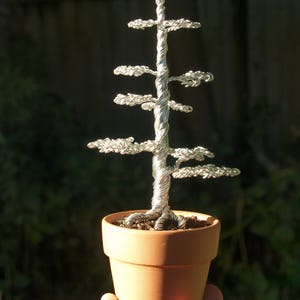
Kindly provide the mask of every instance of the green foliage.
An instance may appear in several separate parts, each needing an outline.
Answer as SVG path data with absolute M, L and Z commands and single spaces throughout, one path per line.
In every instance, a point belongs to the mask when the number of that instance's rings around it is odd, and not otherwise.
M 300 243 L 297 237 L 300 229 L 300 175 L 299 168 L 295 164 L 295 168 L 276 171 L 267 178 L 257 178 L 253 184 L 247 188 L 234 190 L 231 215 L 235 215 L 235 220 L 229 220 L 230 214 L 226 215 L 224 222 L 220 254 L 217 261 L 218 277 L 221 286 L 224 286 L 226 298 L 233 299 L 257 300 L 261 299 L 272 300 L 279 300 L 298 299 L 300 292 L 300 276 L 298 270 L 300 263 Z
M 46 292 L 50 293 L 62 286 L 73 287 L 80 281 L 82 288 L 87 288 L 104 274 L 94 261 L 98 259 L 99 237 L 97 229 L 99 215 L 107 209 L 98 199 L 100 190 L 92 188 L 98 184 L 99 176 L 94 174 L 102 171 L 102 161 L 94 158 L 84 147 L 84 139 L 76 122 L 74 111 L 65 101 L 43 91 L 32 78 L 25 76 L 15 68 L 2 66 L 0 70 L 0 233 L 0 289 L 4 294 L 6 299 L 26 299 L 26 296 Z

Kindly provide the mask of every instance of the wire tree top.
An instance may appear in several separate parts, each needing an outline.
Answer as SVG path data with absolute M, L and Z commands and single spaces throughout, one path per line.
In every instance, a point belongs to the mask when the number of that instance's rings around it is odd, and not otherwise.
M 141 143 L 135 142 L 133 137 L 113 139 L 107 138 L 97 140 L 88 144 L 88 148 L 96 148 L 102 153 L 106 153 L 113 152 L 123 154 L 137 154 L 141 152 L 150 152 L 153 154 L 152 171 L 154 180 L 153 187 L 152 208 L 144 214 L 133 214 L 127 218 L 128 226 L 140 218 L 152 219 L 156 220 L 155 229 L 159 230 L 164 229 L 165 221 L 171 219 L 176 220 L 180 223 L 169 207 L 169 200 L 168 195 L 170 187 L 171 177 L 176 178 L 182 178 L 199 176 L 203 178 L 216 178 L 222 176 L 237 176 L 240 172 L 237 168 L 219 167 L 212 164 L 200 165 L 193 167 L 181 167 L 182 163 L 187 161 L 194 160 L 201 162 L 206 158 L 213 158 L 214 154 L 207 149 L 199 146 L 192 149 L 186 148 L 170 148 L 168 140 L 169 122 L 168 124 L 170 110 L 174 110 L 186 113 L 192 112 L 193 107 L 171 100 L 168 86 L 169 82 L 176 81 L 187 87 L 198 87 L 203 81 L 208 82 L 213 80 L 213 74 L 201 71 L 189 71 L 184 74 L 176 76 L 169 76 L 169 71 L 167 63 L 167 51 L 168 49 L 167 38 L 169 32 L 181 29 L 193 29 L 201 27 L 200 23 L 184 19 L 172 20 L 165 20 L 165 0 L 155 0 L 157 20 L 146 20 L 138 19 L 127 23 L 130 28 L 143 30 L 150 27 L 157 26 L 157 41 L 156 70 L 153 70 L 148 67 L 143 65 L 135 66 L 128 65 L 115 68 L 114 75 L 134 76 L 137 77 L 145 74 L 149 74 L 155 77 L 156 97 L 150 95 L 126 94 L 118 94 L 114 100 L 115 104 L 132 106 L 140 105 L 143 110 L 153 111 L 154 115 L 154 123 L 155 139 L 142 142 Z M 176 159 L 175 164 L 171 166 L 167 165 L 167 156 L 171 156 Z

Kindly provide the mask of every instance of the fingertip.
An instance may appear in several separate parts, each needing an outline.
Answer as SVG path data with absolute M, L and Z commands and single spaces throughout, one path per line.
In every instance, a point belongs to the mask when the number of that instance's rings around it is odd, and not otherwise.
M 220 289 L 216 286 L 212 284 L 207 284 L 206 288 L 205 289 L 204 296 L 203 300 L 223 300 L 223 295 Z
M 110 293 L 108 293 L 104 294 L 101 298 L 101 300 L 118 300 L 118 299 L 114 294 Z

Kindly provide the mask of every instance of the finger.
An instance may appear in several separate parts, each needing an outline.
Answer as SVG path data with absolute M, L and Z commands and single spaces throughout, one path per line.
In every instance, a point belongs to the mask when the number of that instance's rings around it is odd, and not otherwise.
M 208 284 L 205 289 L 203 300 L 223 300 L 223 296 L 222 293 L 218 287 L 214 285 L 210 284 Z
M 114 294 L 110 293 L 108 293 L 104 294 L 101 298 L 101 300 L 118 300 L 118 299 Z

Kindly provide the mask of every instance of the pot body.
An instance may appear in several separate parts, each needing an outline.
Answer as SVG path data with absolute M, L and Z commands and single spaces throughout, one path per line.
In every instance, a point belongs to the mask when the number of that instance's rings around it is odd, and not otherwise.
M 112 224 L 114 221 L 135 212 L 143 212 L 141 211 L 129 211 L 112 214 L 107 216 L 102 220 L 102 228 L 103 246 L 105 254 L 109 256 L 115 293 L 119 300 L 202 300 L 210 264 L 211 260 L 217 255 L 220 231 L 220 224 L 218 220 L 206 215 L 194 212 L 178 211 L 173 212 L 186 216 L 195 216 L 203 220 L 212 219 L 212 224 L 206 227 L 187 230 L 151 231 L 123 228 Z

